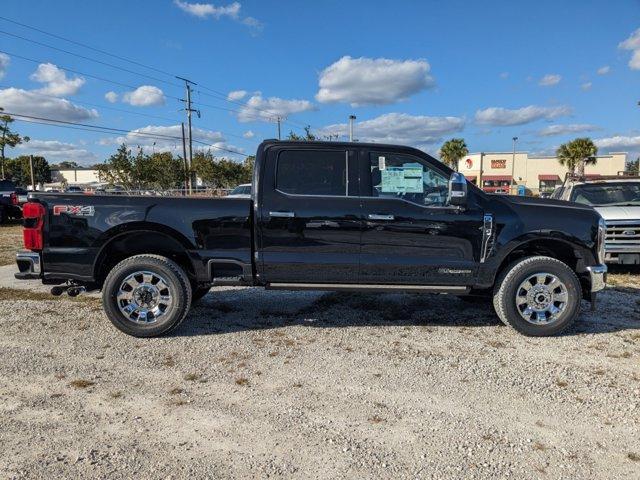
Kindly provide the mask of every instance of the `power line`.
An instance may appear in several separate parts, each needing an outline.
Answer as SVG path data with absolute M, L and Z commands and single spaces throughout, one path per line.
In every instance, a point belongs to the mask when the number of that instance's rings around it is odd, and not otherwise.
M 61 126 L 68 126 L 78 130 L 93 131 L 99 133 L 123 133 L 128 135 L 139 136 L 148 138 L 177 140 L 182 141 L 182 137 L 153 133 L 139 132 L 105 126 L 88 124 L 57 119 L 27 115 L 4 111 L 3 114 L 20 119 L 29 119 L 24 121 L 46 125 Z M 241 152 L 214 145 L 200 140 L 193 139 L 193 142 L 204 145 L 208 147 L 247 157 L 250 156 Z
M 0 16 L 1 20 L 18 25 L 25 28 L 30 29 L 57 39 L 62 40 L 81 47 L 127 62 L 151 70 L 173 77 L 175 76 L 173 74 L 162 70 L 112 53 L 100 49 L 56 34 L 13 20 L 6 17 Z
M 167 121 L 176 122 L 180 121 L 176 119 L 150 114 L 123 109 L 102 104 L 98 104 L 74 99 L 72 102 L 84 105 L 106 109 L 128 114 L 135 115 L 143 116 Z M 53 95 L 49 95 L 36 91 L 29 91 L 30 94 L 33 94 L 44 98 L 59 99 L 59 97 Z M 0 85 L 0 88 L 16 88 L 11 86 L 7 85 Z
M 120 60 L 173 77 L 177 76 L 174 74 L 110 52 L 49 32 L 39 28 L 10 19 L 6 17 L 0 16 L 0 19 L 5 21 L 49 36 Z M 24 37 L 14 34 L 8 32 L 0 31 L 2 33 L 33 43 L 65 53 L 77 56 L 81 58 L 118 69 L 147 78 L 177 87 L 181 85 L 127 69 L 122 67 L 88 57 Z M 227 102 L 250 108 L 267 114 L 270 119 L 275 121 L 279 115 L 270 110 L 248 105 L 247 103 L 230 99 L 224 93 L 204 85 L 200 84 L 201 88 L 213 93 L 213 95 L 198 91 L 203 95 L 221 99 Z M 288 120 L 282 122 L 288 124 L 294 127 L 303 129 L 307 126 L 286 119 Z M 258 116 L 252 116 L 256 119 L 264 119 L 264 117 Z M 236 110 L 230 110 L 236 113 L 241 113 Z M 130 89 L 136 87 L 126 86 Z
M 41 42 L 8 32 L 0 30 L 0 34 L 10 36 L 28 42 L 70 55 L 116 69 L 152 80 L 156 82 L 164 83 L 176 87 L 181 87 L 178 84 L 165 80 L 128 69 L 106 62 L 63 49 Z

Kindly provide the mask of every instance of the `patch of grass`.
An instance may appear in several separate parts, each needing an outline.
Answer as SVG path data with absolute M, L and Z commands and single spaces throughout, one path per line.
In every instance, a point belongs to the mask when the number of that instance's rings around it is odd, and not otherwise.
M 174 398 L 169 401 L 169 405 L 176 406 L 183 406 L 189 403 L 188 400 L 180 398 Z
M 496 340 L 490 340 L 486 342 L 488 346 L 490 346 L 497 349 L 498 348 L 505 348 L 506 346 L 506 344 L 500 341 Z
M 302 383 L 294 383 L 293 386 L 295 388 L 302 388 L 303 384 L 302 386 Z
M 235 383 L 238 385 L 242 386 L 246 386 L 249 384 L 249 380 L 248 379 L 243 377 L 240 377 L 235 379 Z
M 622 358 L 626 359 L 631 357 L 632 353 L 628 351 L 622 351 L 624 352 L 614 353 L 609 353 L 605 356 L 612 358 L 620 359 Z
M 47 301 L 57 300 L 61 298 L 67 301 L 71 301 L 85 303 L 97 303 L 101 301 L 98 298 L 80 295 L 76 297 L 70 297 L 66 295 L 60 297 L 56 297 L 48 293 L 35 291 L 24 289 L 19 289 L 0 287 L 0 301 L 17 301 L 24 300 Z
M 562 388 L 566 387 L 568 386 L 568 382 L 564 380 L 560 379 L 556 379 L 555 382 L 556 385 Z
M 77 379 L 70 382 L 69 385 L 74 388 L 79 389 L 84 389 L 92 386 L 95 385 L 95 382 L 88 380 L 81 379 Z
M 632 461 L 635 462 L 640 462 L 640 455 L 633 452 L 629 452 L 628 454 L 627 452 L 627 458 Z
M 202 375 L 198 373 L 188 373 L 184 375 L 184 379 L 188 381 L 197 381 L 201 379 L 202 377 Z
M 167 367 L 173 367 L 177 364 L 176 363 L 174 359 L 173 356 L 169 355 L 167 355 L 162 362 L 162 366 L 163 365 Z
M 533 445 L 533 449 L 539 451 L 544 451 L 548 448 L 545 445 L 539 442 L 535 442 Z
M 50 398 L 54 399 L 55 398 L 59 398 L 64 396 L 64 394 L 62 393 L 54 393 L 50 395 Z
M 387 421 L 383 418 L 378 416 L 379 415 L 375 415 L 367 420 L 373 424 L 379 424 Z
M 601 369 L 597 369 L 592 372 L 596 375 L 601 376 L 605 374 L 606 373 L 605 370 Z
M 118 399 L 123 397 L 123 393 L 120 391 L 117 391 L 110 393 L 110 397 L 113 399 Z
M 0 266 L 15 264 L 15 254 L 23 247 L 22 232 L 22 226 L 20 221 L 12 221 L 7 223 L 0 225 Z
M 169 389 L 169 394 L 174 395 L 178 395 L 184 393 L 184 389 L 177 387 L 170 390 Z

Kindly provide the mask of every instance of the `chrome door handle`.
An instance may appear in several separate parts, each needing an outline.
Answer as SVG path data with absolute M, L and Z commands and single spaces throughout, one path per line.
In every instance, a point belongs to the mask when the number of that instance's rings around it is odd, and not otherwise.
M 281 218 L 293 218 L 295 217 L 295 213 L 290 211 L 270 211 L 269 214 L 270 217 Z
M 393 220 L 395 219 L 394 215 L 382 214 L 368 214 L 368 219 L 373 220 L 387 220 L 385 221 Z

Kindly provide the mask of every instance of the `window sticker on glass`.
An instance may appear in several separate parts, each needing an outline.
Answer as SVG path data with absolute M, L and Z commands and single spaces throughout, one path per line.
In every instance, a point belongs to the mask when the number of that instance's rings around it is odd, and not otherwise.
M 378 159 L 378 167 L 380 171 L 382 171 L 386 169 L 386 158 L 383 156 L 379 156 Z
M 423 174 L 421 166 L 405 166 L 401 167 L 390 167 L 381 172 L 381 192 L 386 193 L 423 193 Z

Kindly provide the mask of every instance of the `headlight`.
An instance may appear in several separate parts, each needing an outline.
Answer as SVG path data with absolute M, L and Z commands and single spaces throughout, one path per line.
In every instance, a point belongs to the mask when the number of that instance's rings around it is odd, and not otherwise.
M 605 247 L 606 227 L 607 229 L 605 220 L 601 217 L 598 224 L 597 247 L 598 261 L 601 265 L 605 263 Z

